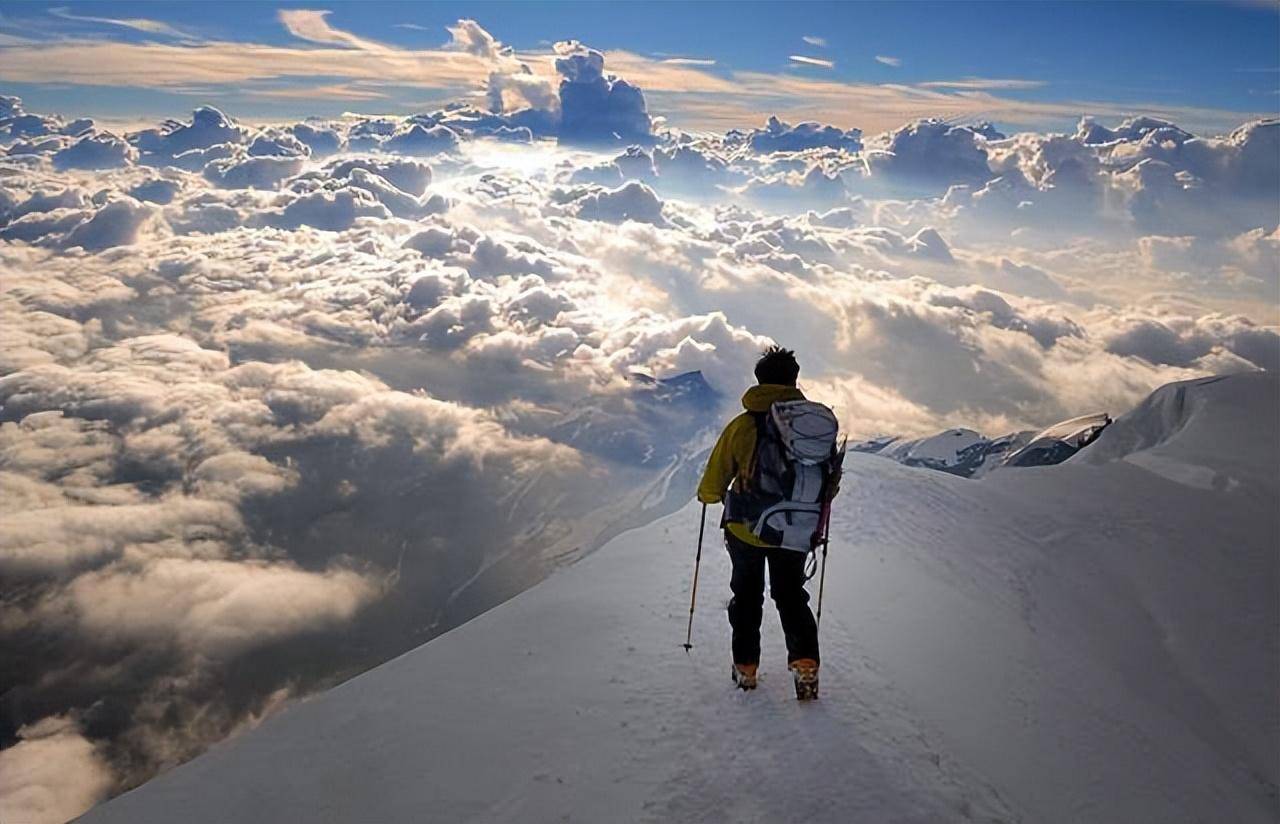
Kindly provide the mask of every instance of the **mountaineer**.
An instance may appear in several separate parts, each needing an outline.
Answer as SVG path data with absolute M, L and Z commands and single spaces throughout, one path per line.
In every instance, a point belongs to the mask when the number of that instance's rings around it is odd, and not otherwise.
M 728 423 L 712 451 L 696 495 L 703 504 L 725 503 L 721 523 L 732 565 L 731 591 L 728 615 L 732 631 L 733 680 L 745 691 L 757 687 L 766 564 L 769 571 L 770 592 L 780 617 L 798 699 L 817 698 L 819 658 L 817 623 L 808 603 L 806 561 L 825 540 L 831 500 L 837 492 L 844 449 L 836 446 L 838 423 L 830 408 L 807 399 L 797 387 L 799 368 L 794 352 L 774 345 L 763 352 L 753 371 L 758 382 L 741 397 L 745 411 Z

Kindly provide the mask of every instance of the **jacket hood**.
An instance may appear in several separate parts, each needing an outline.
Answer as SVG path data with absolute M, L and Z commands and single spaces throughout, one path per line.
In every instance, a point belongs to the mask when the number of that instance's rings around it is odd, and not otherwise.
M 804 395 L 797 387 L 774 384 L 759 384 L 749 388 L 742 397 L 742 404 L 745 409 L 751 412 L 766 412 L 775 401 L 799 400 L 804 399 Z

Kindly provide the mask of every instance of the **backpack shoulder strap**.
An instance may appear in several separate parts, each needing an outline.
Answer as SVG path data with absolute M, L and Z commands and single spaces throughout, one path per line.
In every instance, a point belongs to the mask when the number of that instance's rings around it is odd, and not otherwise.
M 763 439 L 766 432 L 767 418 L 768 413 L 754 410 L 746 410 L 755 427 L 754 444 L 752 449 L 750 463 L 745 469 L 743 477 L 749 483 L 754 476 Z

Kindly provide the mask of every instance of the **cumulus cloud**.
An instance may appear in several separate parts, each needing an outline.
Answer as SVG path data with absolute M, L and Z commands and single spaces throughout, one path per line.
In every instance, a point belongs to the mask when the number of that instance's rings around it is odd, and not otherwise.
M 128 197 L 123 196 L 108 203 L 87 218 L 71 228 L 60 240 L 60 245 L 69 248 L 78 247 L 90 252 L 100 251 L 107 248 L 129 244 L 133 242 L 140 228 L 152 214 L 151 208 Z
M 181 158 L 188 153 L 201 151 L 217 145 L 244 143 L 248 133 L 220 111 L 212 107 L 201 107 L 194 110 L 190 124 L 170 121 L 158 128 L 145 130 L 130 135 L 130 142 L 141 152 L 141 162 L 149 162 L 153 165 L 163 165 L 176 161 L 181 165 Z
M 67 501 L 55 509 L 44 508 L 12 513 L 4 518 L 6 531 L 0 563 L 12 575 L 52 575 L 119 555 L 128 543 L 152 542 L 171 537 L 179 537 L 191 527 L 198 527 L 208 534 L 235 533 L 241 528 L 239 516 L 233 508 L 220 502 L 195 499 L 176 498 L 164 502 L 124 503 L 117 506 L 75 505 Z
M 324 171 L 330 178 L 349 178 L 354 170 L 361 169 L 372 173 L 382 178 L 404 192 L 414 196 L 421 196 L 425 191 L 432 178 L 432 168 L 427 164 L 420 161 L 402 158 L 372 158 L 358 157 L 343 160 L 329 164 Z
M 57 621 L 69 615 L 77 631 L 107 644 L 174 644 L 193 655 L 226 657 L 297 634 L 345 623 L 376 595 L 376 586 L 358 574 L 347 570 L 313 573 L 278 564 L 201 559 L 161 558 L 146 560 L 136 568 L 120 567 L 80 575 L 66 590 L 45 604 L 46 620 Z
M 289 127 L 289 131 L 298 141 L 307 146 L 313 156 L 322 157 L 338 153 L 343 148 L 344 142 L 342 135 L 334 128 L 304 123 L 298 123 Z
M 93 743 L 80 734 L 72 720 L 64 716 L 51 716 L 18 729 L 18 743 L 0 752 L 0 814 L 7 820 L 49 824 L 70 820 L 106 796 L 113 783 L 113 776 L 108 766 L 98 754 Z
M 989 182 L 993 176 L 987 161 L 987 153 L 978 134 L 972 128 L 952 125 L 936 120 L 914 122 L 868 143 L 867 165 L 873 175 L 883 176 L 906 187 L 917 186 L 943 189 L 954 184 L 979 184 Z
M 868 438 L 887 433 L 903 433 L 911 435 L 930 431 L 936 419 L 926 408 L 914 403 L 882 385 L 870 381 L 855 372 L 836 379 L 804 380 L 806 394 L 821 398 L 832 407 L 841 423 L 841 429 L 852 438 Z
M 665 221 L 662 215 L 662 203 L 652 189 L 642 183 L 632 181 L 617 189 L 592 191 L 575 200 L 573 204 L 577 216 L 585 219 L 609 222 L 621 222 L 627 220 L 664 225 Z
M 747 136 L 747 144 L 757 152 L 798 151 L 822 147 L 855 151 L 861 150 L 861 131 L 856 129 L 845 130 L 810 122 L 791 125 L 771 116 L 763 129 L 752 130 Z
M 1109 352 L 1125 356 L 1138 357 L 1154 364 L 1191 367 L 1218 351 L 1224 350 L 1240 358 L 1243 365 L 1280 372 L 1280 335 L 1274 329 L 1260 328 L 1246 318 L 1237 316 L 1209 315 L 1197 318 L 1173 315 L 1154 317 L 1133 313 L 1114 318 L 1112 330 L 1105 337 L 1106 347 Z
M 559 134 L 562 141 L 577 143 L 650 142 L 652 125 L 642 91 L 628 82 L 604 71 L 605 58 L 603 54 L 574 41 L 556 43 L 555 69 L 560 76 L 559 92 L 561 115 Z
M 149 202 L 164 205 L 172 202 L 175 197 L 181 190 L 181 183 L 176 180 L 161 178 L 149 178 L 126 190 L 128 195 L 141 202 Z
M 56 169 L 94 169 L 111 168 L 126 165 L 136 157 L 136 151 L 121 139 L 113 135 L 104 133 L 96 135 L 87 135 L 69 146 L 53 154 L 52 160 Z
M 243 189 L 273 189 L 282 181 L 301 173 L 305 159 L 294 156 L 277 156 L 267 155 L 213 159 L 204 167 L 203 174 L 211 183 L 224 188 Z
M 1280 172 L 1267 150 L 1280 136 L 1280 122 L 1257 121 L 1244 125 L 1225 138 L 1199 138 L 1169 123 L 1151 118 L 1129 118 L 1112 131 L 1085 117 L 1073 135 L 1023 133 L 1006 139 L 990 130 L 973 128 L 976 150 L 984 154 L 991 171 L 985 184 L 959 181 L 947 195 L 946 202 L 974 212 L 975 224 L 991 227 L 1017 225 L 1055 229 L 1066 224 L 1095 231 L 1136 231 L 1144 235 L 1198 237 L 1200 248 L 1207 248 L 1204 238 L 1220 238 L 1257 230 L 1267 236 L 1280 221 L 1280 212 L 1259 193 L 1280 184 Z M 1247 167 L 1250 183 L 1241 179 Z
M 453 131 L 444 126 L 425 127 L 420 124 L 414 123 L 392 134 L 381 146 L 388 151 L 411 156 L 425 156 L 434 155 L 454 149 L 458 143 L 458 137 Z
M 495 128 L 528 128 L 531 124 L 551 128 L 559 111 L 559 99 L 551 79 L 534 71 L 531 65 L 517 56 L 512 48 L 503 44 L 474 20 L 463 18 L 453 26 L 446 27 L 451 39 L 444 47 L 446 51 L 466 54 L 478 59 L 487 67 L 487 78 L 485 82 L 485 97 L 489 111 L 497 114 L 510 113 L 518 117 L 514 124 L 504 124 Z

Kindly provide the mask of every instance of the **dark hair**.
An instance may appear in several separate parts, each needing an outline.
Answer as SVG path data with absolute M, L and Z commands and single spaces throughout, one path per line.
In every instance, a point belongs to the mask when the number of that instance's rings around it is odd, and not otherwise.
M 794 352 L 777 345 L 766 348 L 754 367 L 754 374 L 760 384 L 777 384 L 795 387 L 799 372 L 799 366 Z

